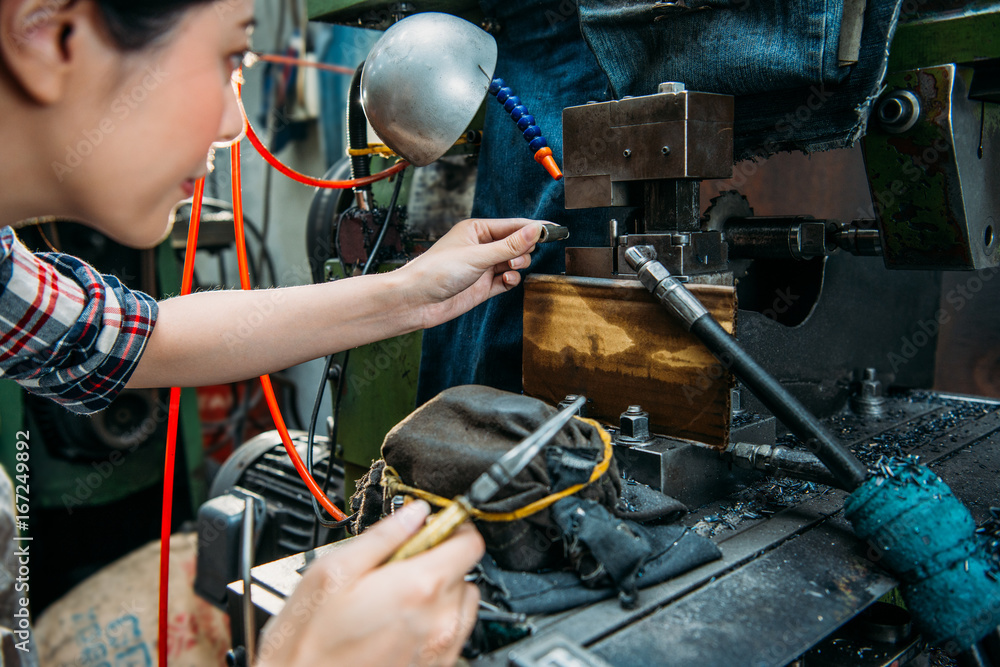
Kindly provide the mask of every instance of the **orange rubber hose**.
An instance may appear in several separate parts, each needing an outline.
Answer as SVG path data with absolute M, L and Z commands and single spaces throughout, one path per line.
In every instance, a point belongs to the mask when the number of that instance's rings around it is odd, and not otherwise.
M 180 388 L 172 387 L 170 391 L 164 474 L 160 541 L 161 545 L 159 576 L 158 649 L 159 665 L 166 667 L 167 663 L 168 635 L 168 596 L 170 545 L 175 457 L 178 434 Z M 204 177 L 196 182 L 190 218 L 180 295 L 189 294 L 192 287 L 195 258 L 205 184 Z
M 327 189 L 347 189 L 371 184 L 389 177 L 401 171 L 409 166 L 409 162 L 401 161 L 383 171 L 370 176 L 354 179 L 340 181 L 320 179 L 304 175 L 281 162 L 263 143 L 255 132 L 244 109 L 243 111 L 246 137 L 267 163 L 286 176 L 304 185 Z M 237 95 L 241 95 L 242 84 L 236 83 Z M 239 181 L 234 175 L 234 183 Z M 244 108 L 241 102 L 240 107 Z
M 338 521 L 347 518 L 346 514 L 334 505 L 322 490 L 306 467 L 290 438 L 287 428 L 282 417 L 270 379 L 267 374 L 260 377 L 266 401 L 285 448 L 297 472 L 312 494 L 326 511 Z M 240 146 L 237 142 L 230 148 L 232 181 L 233 209 L 235 224 L 236 245 L 241 284 L 242 290 L 251 290 L 244 229 L 241 182 Z

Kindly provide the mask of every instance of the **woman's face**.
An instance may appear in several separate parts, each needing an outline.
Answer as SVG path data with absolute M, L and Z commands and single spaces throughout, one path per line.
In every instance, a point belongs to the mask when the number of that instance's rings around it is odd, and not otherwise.
M 87 223 L 118 241 L 134 247 L 150 247 L 168 235 L 170 214 L 177 202 L 192 195 L 195 181 L 207 173 L 207 157 L 213 143 L 230 141 L 240 134 L 244 124 L 230 79 L 249 45 L 249 32 L 253 17 L 253 0 L 219 0 L 191 7 L 164 41 L 138 52 L 124 54 L 108 44 L 103 67 L 93 67 L 91 79 L 76 81 L 79 103 L 70 123 L 63 123 L 54 150 L 53 172 L 75 212 Z

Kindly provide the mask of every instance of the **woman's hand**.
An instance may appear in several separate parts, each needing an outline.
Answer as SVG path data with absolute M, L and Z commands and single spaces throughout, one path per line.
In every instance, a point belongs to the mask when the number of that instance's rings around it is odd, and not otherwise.
M 398 271 L 406 273 L 408 301 L 423 310 L 424 328 L 432 327 L 457 317 L 490 298 L 519 285 L 521 275 L 516 271 L 529 267 L 531 260 L 530 256 L 541 233 L 541 222 L 523 219 L 471 219 L 459 223 L 425 253 Z
M 420 501 L 411 503 L 356 538 L 349 540 L 311 565 L 280 613 L 267 624 L 258 643 L 256 667 L 318 667 L 329 665 L 429 666 L 454 664 L 475 623 L 479 598 L 478 589 L 463 578 L 484 553 L 484 541 L 470 523 L 463 526 L 453 537 L 433 549 L 401 562 L 381 565 L 422 526 L 430 508 Z

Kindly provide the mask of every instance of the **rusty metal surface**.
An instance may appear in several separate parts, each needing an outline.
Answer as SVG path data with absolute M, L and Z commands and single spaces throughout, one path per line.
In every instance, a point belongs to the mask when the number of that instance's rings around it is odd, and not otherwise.
M 1000 153 L 995 149 L 1000 138 L 1000 106 L 973 102 L 966 97 L 973 70 L 947 65 L 891 74 L 887 77 L 885 98 L 897 91 L 910 91 L 919 99 L 921 110 L 918 122 L 906 132 L 893 133 L 874 120 L 864 141 L 864 151 L 883 244 L 885 264 L 888 268 L 966 270 L 1000 266 L 1000 192 L 993 181 L 1000 170 Z M 988 147 L 980 156 L 979 146 Z
M 677 93 L 665 93 L 565 108 L 563 114 L 563 133 L 566 204 L 569 209 L 628 204 L 630 199 L 641 200 L 641 193 L 631 193 L 624 185 L 628 182 L 659 179 L 727 178 L 732 172 L 733 144 L 733 97 L 690 91 Z
M 650 428 L 663 435 L 697 440 L 716 447 L 726 446 L 730 420 L 730 390 L 733 378 L 696 339 L 671 317 L 637 281 L 536 275 L 526 280 L 523 355 L 523 376 L 525 393 L 556 403 L 568 394 L 585 394 L 593 402 L 588 404 L 588 415 L 615 424 L 619 415 L 630 403 L 640 402 L 650 415 Z M 735 323 L 735 290 L 731 287 L 692 284 L 692 289 L 724 328 L 732 333 Z

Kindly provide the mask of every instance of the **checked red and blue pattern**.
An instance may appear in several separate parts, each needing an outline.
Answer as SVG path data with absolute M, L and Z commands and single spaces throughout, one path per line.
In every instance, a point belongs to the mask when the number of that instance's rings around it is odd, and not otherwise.
M 0 227 L 0 378 L 12 379 L 29 392 L 50 398 L 76 413 L 92 413 L 107 407 L 124 387 L 135 369 L 152 331 L 158 311 L 156 301 L 146 294 L 128 289 L 116 278 L 98 273 L 93 267 L 75 257 L 60 253 L 32 253 L 19 241 L 11 228 Z

